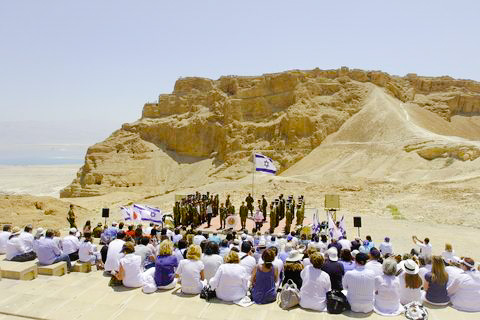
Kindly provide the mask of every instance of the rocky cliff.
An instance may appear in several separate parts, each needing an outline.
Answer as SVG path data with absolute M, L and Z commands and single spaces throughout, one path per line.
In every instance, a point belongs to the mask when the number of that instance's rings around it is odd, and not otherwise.
M 414 105 L 437 114 L 448 122 L 455 115 L 480 115 L 480 83 L 469 80 L 456 80 L 449 77 L 429 78 L 410 74 L 405 77 L 396 77 L 377 71 L 352 70 L 344 67 L 336 70 L 291 71 L 254 77 L 225 76 L 217 80 L 201 78 L 181 78 L 176 82 L 173 93 L 160 95 L 157 102 L 145 104 L 141 119 L 133 123 L 125 124 L 108 138 L 88 149 L 84 165 L 79 171 L 75 180 L 61 192 L 61 197 L 93 196 L 126 189 L 144 192 L 153 188 L 160 192 L 167 192 L 182 186 L 195 187 L 217 179 L 238 179 L 249 173 L 252 168 L 248 161 L 253 150 L 272 156 L 281 172 L 308 154 L 328 136 L 339 129 L 348 119 L 361 110 L 373 84 L 404 103 Z M 418 154 L 426 159 L 433 156 L 427 146 L 418 148 Z

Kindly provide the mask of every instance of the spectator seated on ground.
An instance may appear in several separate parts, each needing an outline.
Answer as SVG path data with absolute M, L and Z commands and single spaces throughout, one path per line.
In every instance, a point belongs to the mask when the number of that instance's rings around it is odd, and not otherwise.
M 119 262 L 119 271 L 115 275 L 118 280 L 122 280 L 123 285 L 126 287 L 135 288 L 142 287 L 149 283 L 148 274 L 143 274 L 143 269 L 141 265 L 141 257 L 135 254 L 134 253 L 134 243 L 130 242 L 126 242 L 123 247 L 121 251 L 124 255 Z
M 146 237 L 143 237 L 139 239 L 138 243 L 135 247 L 135 254 L 141 257 L 141 262 L 142 270 L 144 269 L 148 269 L 155 266 L 155 256 L 150 247 L 148 247 L 150 240 L 150 239 Z
M 324 263 L 324 258 L 322 254 L 317 252 L 310 255 L 311 264 L 305 267 L 301 272 L 302 286 L 300 290 L 300 306 L 306 309 L 310 309 L 318 311 L 326 311 L 326 293 L 331 290 L 330 276 L 325 272 L 321 270 Z
M 404 309 L 400 302 L 400 280 L 396 277 L 397 269 L 397 262 L 391 258 L 385 260 L 382 265 L 383 275 L 375 277 L 375 292 L 374 311 L 380 315 L 389 316 L 394 316 L 398 315 L 404 311 Z
M 64 253 L 69 255 L 71 261 L 75 261 L 79 259 L 78 253 L 80 242 L 77 236 L 76 237 L 77 232 L 77 228 L 71 228 L 69 231 L 69 235 L 65 236 L 62 241 L 62 245 L 63 251 Z
M 304 268 L 303 264 L 301 262 L 303 255 L 302 253 L 296 250 L 291 250 L 284 266 L 284 275 L 282 285 L 285 285 L 291 279 L 296 285 L 299 290 L 302 286 L 302 282 L 301 273 Z
M 216 296 L 221 300 L 230 302 L 239 300 L 247 295 L 248 287 L 248 276 L 244 268 L 239 263 L 240 259 L 236 251 L 230 251 L 228 255 L 225 256 L 225 264 L 220 265 L 214 276 L 210 280 L 210 285 L 212 289 L 216 290 Z
M 71 261 L 68 255 L 62 252 L 53 239 L 54 232 L 51 228 L 46 231 L 45 237 L 35 240 L 34 245 L 34 249 L 36 253 L 38 258 L 39 264 L 44 265 L 50 265 L 64 260 L 67 264 L 68 269 L 70 272 L 72 268 Z
M 154 278 L 156 286 L 160 289 L 171 289 L 176 286 L 177 280 L 175 277 L 175 269 L 178 267 L 179 263 L 176 256 L 172 255 L 173 251 L 173 243 L 169 240 L 163 240 L 159 246 L 159 251 L 158 255 L 156 259 L 154 271 Z
M 376 248 L 372 248 L 370 251 L 369 255 L 370 259 L 365 266 L 365 268 L 370 270 L 374 272 L 375 276 L 379 276 L 383 275 L 383 268 L 382 266 L 383 260 L 380 253 Z
M 318 250 L 316 246 L 308 246 L 307 250 L 306 251 L 306 256 L 302 261 L 302 263 L 304 266 L 305 267 L 311 264 L 310 257 L 309 259 L 310 255 L 311 255 L 317 252 Z
M 36 254 L 32 251 L 28 252 L 26 247 L 20 237 L 20 227 L 14 227 L 8 240 L 6 246 L 6 260 L 21 262 L 34 260 L 36 258 Z
M 423 281 L 419 274 L 419 268 L 416 262 L 412 259 L 408 259 L 403 261 L 402 267 L 402 271 L 398 277 L 400 282 L 400 302 L 404 305 L 409 303 L 414 302 L 422 303 L 424 293 L 421 288 L 422 288 Z
M 432 271 L 425 274 L 424 288 L 426 292 L 425 301 L 433 305 L 448 305 L 450 301 L 447 290 L 448 274 L 445 269 L 445 265 L 441 256 L 432 256 Z
M 84 234 L 84 240 L 80 244 L 78 253 L 80 262 L 89 263 L 96 266 L 98 270 L 102 270 L 104 266 L 102 261 L 100 252 L 97 249 L 96 245 L 93 244 L 92 235 L 89 231 Z
M 357 253 L 355 258 L 356 262 L 356 268 L 346 273 L 343 279 L 343 287 L 347 292 L 347 298 L 353 312 L 369 313 L 369 312 L 373 311 L 373 307 L 375 286 L 375 276 L 374 272 L 365 268 L 365 264 L 367 263 L 368 257 L 365 253 L 361 252 Z
M 9 225 L 4 225 L 2 229 L 3 230 L 0 234 L 0 254 L 5 254 L 6 252 L 6 248 L 7 242 L 11 234 L 11 226 Z
M 326 262 L 323 264 L 322 269 L 324 271 L 330 276 L 331 285 L 332 289 L 339 290 L 343 290 L 342 283 L 342 279 L 345 273 L 344 268 L 342 263 L 338 262 L 337 248 L 332 247 L 327 250 L 326 254 L 327 258 Z
M 100 238 L 103 231 L 102 223 L 98 223 L 96 227 L 94 229 L 93 227 L 92 233 L 92 237 L 95 238 Z
M 379 247 L 379 250 L 382 256 L 384 256 L 388 254 L 393 254 L 393 248 L 389 237 L 385 237 L 384 242 L 381 243 Z
M 123 255 L 121 252 L 125 243 L 124 239 L 126 235 L 123 231 L 116 233 L 117 238 L 109 243 L 108 248 L 105 264 L 105 271 L 110 272 L 114 271 L 114 274 L 119 268 L 119 262 Z
M 219 267 L 223 264 L 224 260 L 219 254 L 219 246 L 215 242 L 209 241 L 209 242 L 205 240 L 205 248 L 204 253 L 202 259 L 201 259 L 204 265 L 205 275 L 205 279 L 208 281 L 215 275 Z
M 241 247 L 241 251 L 239 254 L 240 260 L 239 264 L 244 267 L 248 278 L 250 278 L 251 275 L 256 265 L 256 261 L 254 257 L 253 256 L 253 247 L 251 242 L 249 241 L 243 241 Z
M 196 245 L 190 245 L 187 251 L 186 259 L 180 261 L 179 265 L 176 271 L 176 277 L 181 279 L 181 292 L 188 294 L 199 294 L 203 288 L 206 283 L 205 279 L 204 266 L 203 262 L 201 260 L 201 256 L 202 254 L 200 246 Z
M 473 259 L 469 258 L 464 258 L 461 262 L 460 266 L 464 273 L 455 278 L 451 284 L 447 288 L 453 308 L 461 311 L 474 312 L 480 312 L 480 272 L 475 269 L 475 263 Z
M 273 264 L 275 257 L 275 252 L 272 248 L 265 250 L 262 254 L 262 259 L 263 263 L 254 268 L 252 275 L 251 283 L 253 287 L 252 292 L 252 299 L 255 303 L 260 304 L 264 304 L 274 302 L 276 299 L 276 283 L 278 280 L 278 269 Z
M 340 262 L 343 266 L 344 268 L 344 272 L 346 272 L 354 269 L 355 267 L 355 262 L 353 261 L 354 257 L 352 255 L 351 251 L 348 249 L 344 249 L 341 251 L 340 258 Z

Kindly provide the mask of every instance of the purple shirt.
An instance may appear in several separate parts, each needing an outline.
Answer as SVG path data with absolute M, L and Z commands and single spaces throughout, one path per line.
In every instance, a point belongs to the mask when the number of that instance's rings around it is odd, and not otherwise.
M 178 261 L 175 255 L 164 255 L 162 256 L 158 256 L 155 263 L 155 271 L 154 278 L 157 286 L 165 286 L 169 284 L 174 280 L 175 274 L 175 270 L 178 266 Z
M 334 289 L 339 290 L 343 290 L 342 281 L 343 276 L 345 273 L 343 265 L 340 262 L 327 260 L 320 270 L 322 270 L 327 273 L 330 277 L 331 283 L 331 288 Z
M 40 240 L 36 240 L 34 246 L 38 259 L 39 263 L 42 265 L 48 265 L 53 264 L 57 257 L 61 256 L 61 251 L 55 242 L 52 238 L 41 238 Z

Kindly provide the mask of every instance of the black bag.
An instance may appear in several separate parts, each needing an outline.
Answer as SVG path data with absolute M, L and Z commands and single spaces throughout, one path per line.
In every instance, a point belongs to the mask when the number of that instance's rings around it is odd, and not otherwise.
M 327 309 L 328 313 L 335 314 L 339 314 L 345 311 L 350 310 L 350 305 L 345 295 L 339 290 L 332 290 L 326 293 L 327 301 L 326 300 L 327 305 Z
M 200 294 L 200 298 L 205 300 L 208 301 L 211 299 L 216 298 L 216 294 L 215 290 L 212 290 L 209 285 L 205 285 L 202 290 Z

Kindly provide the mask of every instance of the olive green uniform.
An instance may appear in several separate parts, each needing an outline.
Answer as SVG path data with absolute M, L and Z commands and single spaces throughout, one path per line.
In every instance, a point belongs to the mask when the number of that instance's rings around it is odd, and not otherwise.
M 242 229 L 246 229 L 246 223 L 248 212 L 248 210 L 246 206 L 245 205 L 241 205 L 239 211 L 241 222 L 241 227 Z
M 297 219 L 296 224 L 297 226 L 301 226 L 303 225 L 304 215 L 305 206 L 304 202 L 298 210 L 297 208 Z

